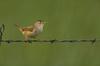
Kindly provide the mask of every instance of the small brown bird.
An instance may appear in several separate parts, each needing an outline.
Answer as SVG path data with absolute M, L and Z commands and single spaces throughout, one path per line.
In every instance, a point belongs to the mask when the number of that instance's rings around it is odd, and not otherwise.
M 44 23 L 42 20 L 37 20 L 35 24 L 27 27 L 21 27 L 17 24 L 15 24 L 22 33 L 24 36 L 26 41 L 30 39 L 30 38 L 34 38 L 38 35 L 43 31 Z

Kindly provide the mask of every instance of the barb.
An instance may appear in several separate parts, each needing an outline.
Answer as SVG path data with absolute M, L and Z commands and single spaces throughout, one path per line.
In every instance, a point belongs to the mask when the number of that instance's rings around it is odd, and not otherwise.
M 0 27 L 0 45 L 1 45 L 3 33 L 5 29 L 5 25 L 3 23 Z
M 96 42 L 100 42 L 100 39 L 95 39 L 97 38 L 93 39 L 87 39 L 75 40 L 67 40 L 69 39 L 63 40 L 55 40 L 57 39 L 51 40 L 26 40 L 28 41 L 22 40 L 1 40 L 1 42 L 5 43 L 3 42 L 8 43 L 12 43 L 17 42 L 15 43 L 20 42 L 25 42 L 26 44 L 26 42 L 30 43 L 37 42 L 45 42 L 49 43 L 47 42 L 52 43 L 56 43 L 60 42 L 63 43 L 61 42 L 66 43 L 64 42 L 70 43 L 74 43 L 85 42 L 89 42 L 93 44 Z

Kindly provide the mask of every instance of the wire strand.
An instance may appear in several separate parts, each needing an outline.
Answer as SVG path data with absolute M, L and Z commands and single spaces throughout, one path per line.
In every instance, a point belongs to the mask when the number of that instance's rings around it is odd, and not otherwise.
M 75 40 L 74 39 L 72 40 L 67 39 L 61 40 L 52 39 L 50 40 L 26 40 L 28 41 L 22 40 L 1 40 L 2 44 L 3 42 L 10 43 L 17 42 L 15 43 L 21 42 L 25 42 L 26 44 L 26 42 L 30 43 L 37 42 L 44 42 L 49 43 L 47 42 L 52 43 L 56 43 L 61 42 L 66 43 L 64 42 L 70 43 L 74 43 L 85 42 L 89 42 L 93 44 L 96 42 L 100 42 L 100 39 L 87 39 Z

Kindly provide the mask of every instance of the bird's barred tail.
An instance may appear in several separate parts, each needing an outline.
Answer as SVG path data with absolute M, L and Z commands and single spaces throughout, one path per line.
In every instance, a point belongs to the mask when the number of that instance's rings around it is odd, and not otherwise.
M 22 28 L 17 24 L 15 24 L 16 27 L 21 31 L 22 31 Z

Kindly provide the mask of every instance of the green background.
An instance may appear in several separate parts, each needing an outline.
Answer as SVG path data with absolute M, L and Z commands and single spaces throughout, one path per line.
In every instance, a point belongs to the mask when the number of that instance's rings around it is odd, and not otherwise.
M 6 28 L 3 38 L 4 39 L 11 39 L 15 40 L 19 39 L 23 40 L 24 38 L 20 32 L 20 31 L 13 25 L 17 23 L 21 25 L 22 26 L 27 26 L 33 24 L 36 20 L 41 19 L 48 22 L 45 26 L 44 31 L 36 38 L 39 39 L 48 39 L 46 40 L 52 39 L 56 39 L 60 40 L 65 39 L 91 39 L 95 38 L 99 39 L 100 37 L 100 1 L 98 0 L 0 0 L 0 24 L 5 24 Z M 2 43 L 2 46 L 0 46 L 0 66 L 100 66 L 100 43 L 98 42 L 95 43 L 95 45 L 90 45 L 92 44 L 88 42 L 86 43 L 79 42 L 81 43 L 56 43 L 52 44 L 48 43 L 42 43 L 40 42 L 36 43 L 29 44 L 28 48 L 23 45 L 26 43 L 10 43 L 12 44 Z

